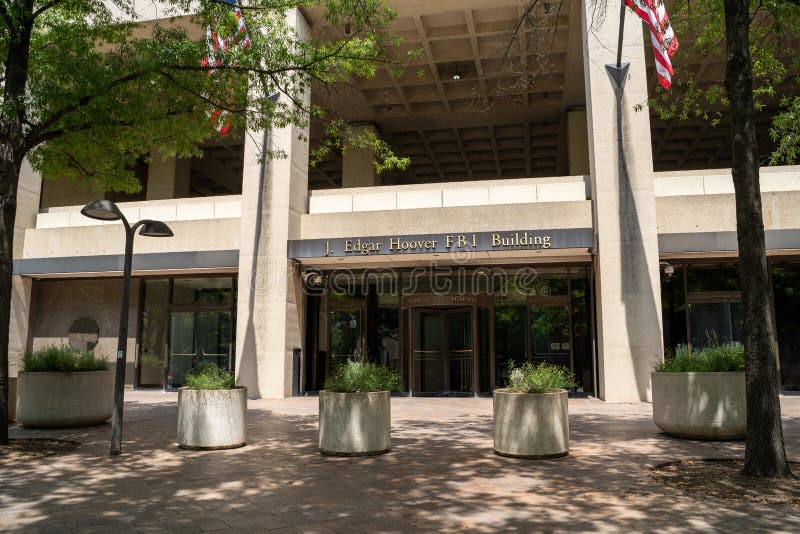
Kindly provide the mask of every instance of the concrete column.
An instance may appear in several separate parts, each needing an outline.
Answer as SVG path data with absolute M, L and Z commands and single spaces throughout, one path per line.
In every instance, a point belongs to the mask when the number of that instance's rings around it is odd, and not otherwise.
M 380 175 L 376 174 L 374 163 L 374 152 L 369 149 L 349 147 L 343 152 L 342 173 L 342 188 L 361 187 L 368 187 L 381 185 Z M 370 131 L 377 134 L 376 128 L 372 125 L 360 125 L 353 127 L 354 132 L 365 131 Z
M 148 168 L 148 178 L 146 194 L 146 200 L 185 198 L 189 196 L 189 186 L 191 167 L 191 161 L 187 159 L 181 159 L 174 157 L 163 157 L 158 149 L 152 149 L 151 154 L 151 161 Z
M 255 132 L 245 137 L 237 313 L 236 356 L 236 374 L 238 383 L 247 387 L 250 398 L 281 398 L 291 395 L 292 349 L 302 347 L 301 328 L 303 321 L 303 301 L 298 269 L 287 259 L 287 240 L 300 238 L 300 218 L 307 210 L 309 150 L 307 141 L 309 129 L 290 126 L 268 132 Z M 290 10 L 287 14 L 288 23 L 296 29 L 301 38 L 310 35 L 310 30 L 298 10 Z M 282 150 L 287 158 L 268 161 L 263 165 L 258 162 L 264 150 Z
M 28 349 L 32 279 L 16 275 L 12 275 L 11 313 L 9 325 L 9 359 L 11 376 L 15 376 L 24 354 Z M 34 171 L 26 159 L 22 167 L 17 192 L 17 208 L 14 227 L 13 259 L 21 259 L 24 248 L 25 230 L 31 228 L 35 228 L 36 220 L 39 208 L 42 189 L 42 177 Z
M 601 398 L 611 401 L 642 401 L 651 399 L 649 374 L 652 367 L 663 356 L 657 232 L 649 114 L 633 109 L 648 98 L 642 23 L 632 12 L 627 11 L 622 56 L 624 62 L 631 62 L 623 92 L 617 90 L 604 66 L 615 62 L 619 23 L 619 0 L 608 3 L 604 20 L 596 19 L 598 11 L 591 0 L 583 0 L 584 64 L 588 121 L 589 156 L 592 184 L 592 203 L 597 252 L 595 264 L 599 391 Z
M 590 173 L 587 124 L 587 113 L 585 109 L 573 110 L 567 112 L 567 136 L 569 171 L 569 175 L 573 176 L 582 175 L 586 175 Z

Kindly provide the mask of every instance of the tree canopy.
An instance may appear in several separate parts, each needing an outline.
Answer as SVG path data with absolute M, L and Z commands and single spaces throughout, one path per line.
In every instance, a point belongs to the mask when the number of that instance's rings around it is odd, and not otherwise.
M 772 152 L 760 162 L 765 165 L 792 164 L 800 161 L 800 68 L 800 2 L 796 0 L 750 0 L 750 49 L 752 61 L 755 111 L 769 114 L 771 123 L 769 133 L 772 143 Z M 671 93 L 658 88 L 649 103 L 662 120 L 702 119 L 717 127 L 726 118 L 731 105 L 722 79 L 711 83 L 701 79 L 696 69 L 687 68 L 690 63 L 711 60 L 723 65 L 725 61 L 725 25 L 723 0 L 678 0 L 668 4 L 670 18 L 677 34 L 681 37 L 680 62 L 686 67 L 677 67 Z
M 101 189 L 135 192 L 140 186 L 131 169 L 156 146 L 163 155 L 186 157 L 198 154 L 197 144 L 218 134 L 209 116 L 221 111 L 232 129 L 258 130 L 292 124 L 305 126 L 312 117 L 325 117 L 325 110 L 310 105 L 306 96 L 312 83 L 346 83 L 351 76 L 372 77 L 376 65 L 394 62 L 395 40 L 385 28 L 394 15 L 380 0 L 327 0 L 322 7 L 314 1 L 250 0 L 240 6 L 250 43 L 237 46 L 238 17 L 224 0 L 170 0 L 160 5 L 159 21 L 138 22 L 133 2 L 122 0 L 29 0 L 18 2 L 0 1 L 0 53 L 3 57 L 3 102 L 0 111 L 4 138 L 17 138 L 35 168 L 45 175 L 79 179 Z M 321 34 L 299 38 L 285 14 L 295 8 L 324 10 L 327 23 L 349 28 L 340 38 L 330 39 Z M 331 116 L 327 122 L 334 139 L 352 137 L 356 144 L 372 146 L 379 156 L 379 164 L 388 167 L 405 165 L 376 134 L 352 131 Z M 232 45 L 215 53 L 219 65 L 203 66 L 209 51 L 204 30 L 210 25 Z M 267 97 L 279 92 L 289 97 L 275 101 Z

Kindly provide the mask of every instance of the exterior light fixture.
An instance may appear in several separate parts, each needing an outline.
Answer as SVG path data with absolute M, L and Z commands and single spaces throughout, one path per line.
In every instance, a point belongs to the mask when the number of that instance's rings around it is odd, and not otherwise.
M 659 265 L 660 267 L 663 266 L 663 272 L 665 276 L 666 280 L 670 280 L 672 277 L 675 271 L 675 267 L 667 262 L 660 262 Z
M 457 81 L 462 79 L 462 75 L 460 72 L 456 71 L 452 73 L 452 80 Z
M 121 211 L 114 202 L 107 200 L 97 200 L 88 204 L 81 209 L 81 213 L 88 218 L 104 221 L 122 221 L 125 229 L 125 245 L 122 298 L 116 359 L 114 399 L 110 455 L 121 455 L 121 444 L 122 422 L 124 395 L 124 380 L 125 376 L 129 302 L 132 259 L 133 243 L 136 232 L 139 229 L 139 235 L 150 237 L 172 237 L 173 233 L 169 226 L 160 221 L 148 220 L 141 220 L 131 226 Z
M 88 204 L 81 209 L 81 214 L 89 218 L 105 221 L 114 221 L 124 219 L 124 217 L 116 205 L 116 204 L 109 200 L 97 200 Z

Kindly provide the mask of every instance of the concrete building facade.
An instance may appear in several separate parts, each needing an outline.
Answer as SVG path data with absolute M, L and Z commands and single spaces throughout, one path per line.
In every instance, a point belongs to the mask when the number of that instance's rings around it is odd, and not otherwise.
M 333 365 L 356 357 L 396 368 L 407 395 L 480 395 L 504 384 L 511 362 L 548 362 L 572 368 L 578 385 L 574 392 L 613 401 L 649 400 L 649 371 L 675 346 L 741 340 L 741 308 L 736 265 L 735 209 L 727 128 L 699 121 L 665 122 L 645 106 L 657 86 L 649 46 L 639 19 L 628 13 L 622 56 L 631 65 L 622 91 L 614 85 L 604 66 L 615 61 L 618 17 L 601 17 L 589 0 L 565 2 L 556 14 L 546 2 L 526 16 L 524 3 L 503 0 L 490 7 L 476 0 L 426 2 L 390 1 L 398 16 L 391 29 L 422 54 L 401 78 L 382 66 L 374 77 L 339 88 L 313 87 L 308 99 L 357 126 L 379 133 L 398 154 L 411 157 L 409 169 L 376 174 L 370 153 L 354 148 L 311 162 L 310 148 L 321 140 L 322 123 L 263 132 L 235 132 L 202 146 L 204 157 L 187 160 L 164 159 L 154 147 L 149 164 L 136 169 L 144 189 L 137 196 L 97 192 L 63 180 L 44 180 L 27 168 L 21 177 L 16 231 L 11 342 L 12 373 L 23 353 L 56 342 L 92 349 L 113 361 L 120 298 L 123 240 L 120 225 L 85 219 L 79 208 L 98 197 L 115 200 L 130 222 L 149 217 L 167 222 L 175 234 L 171 239 L 136 238 L 126 381 L 131 387 L 178 388 L 188 370 L 208 361 L 229 368 L 254 397 L 276 398 L 318 391 Z M 761 184 L 783 388 L 800 389 L 800 167 L 764 167 Z M 318 12 L 296 10 L 286 16 L 300 37 L 339 34 Z M 722 76 L 719 62 L 692 59 L 686 42 L 686 69 L 711 82 Z M 768 152 L 767 109 L 759 124 L 764 150 Z M 282 150 L 287 157 L 260 163 L 265 150 Z

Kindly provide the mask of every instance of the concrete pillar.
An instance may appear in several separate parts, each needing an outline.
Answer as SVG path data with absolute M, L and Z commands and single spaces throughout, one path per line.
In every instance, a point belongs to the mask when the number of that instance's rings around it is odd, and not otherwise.
M 162 156 L 158 149 L 152 149 L 151 154 L 151 161 L 148 168 L 148 177 L 146 195 L 147 200 L 171 199 L 176 198 L 185 198 L 189 196 L 189 185 L 191 169 L 191 160 Z
M 309 149 L 307 141 L 309 128 L 289 127 L 273 130 L 265 137 L 264 132 L 255 132 L 245 137 L 237 312 L 236 353 L 236 374 L 238 383 L 247 387 L 250 398 L 281 398 L 291 395 L 292 349 L 302 347 L 301 330 L 303 319 L 303 301 L 298 269 L 287 259 L 287 240 L 300 238 L 300 218 L 307 210 Z M 310 30 L 299 11 L 290 9 L 287 13 L 288 23 L 296 29 L 301 38 L 310 35 Z M 265 150 L 283 150 L 287 157 L 268 161 L 262 166 L 258 161 Z
M 375 172 L 374 159 L 374 153 L 371 149 L 348 147 L 343 153 L 342 172 L 342 188 L 361 187 L 368 187 L 381 185 L 380 175 Z M 377 132 L 376 128 L 372 125 L 361 125 L 353 127 L 354 132 L 365 131 Z
M 569 175 L 573 176 L 582 175 L 588 175 L 590 171 L 587 124 L 587 113 L 585 109 L 573 110 L 567 112 L 567 136 L 569 171 Z
M 635 111 L 634 106 L 648 100 L 645 53 L 652 53 L 644 47 L 641 21 L 632 12 L 627 11 L 622 56 L 624 62 L 630 62 L 630 69 L 622 91 L 617 90 L 605 68 L 606 64 L 615 63 L 619 23 L 619 0 L 608 3 L 604 20 L 594 18 L 600 10 L 589 0 L 583 0 L 584 64 L 588 120 L 589 160 L 591 173 L 593 213 L 597 252 L 595 264 L 599 391 L 601 398 L 611 401 L 642 401 L 650 399 L 650 370 L 663 356 L 657 232 L 649 113 Z
M 16 275 L 12 275 L 11 312 L 9 327 L 9 353 L 10 371 L 12 376 L 16 375 L 24 353 L 28 350 L 32 279 Z M 34 171 L 26 159 L 21 169 L 17 192 L 17 208 L 14 227 L 13 259 L 21 258 L 24 247 L 25 229 L 35 228 L 36 220 L 39 208 L 42 189 L 42 177 Z

